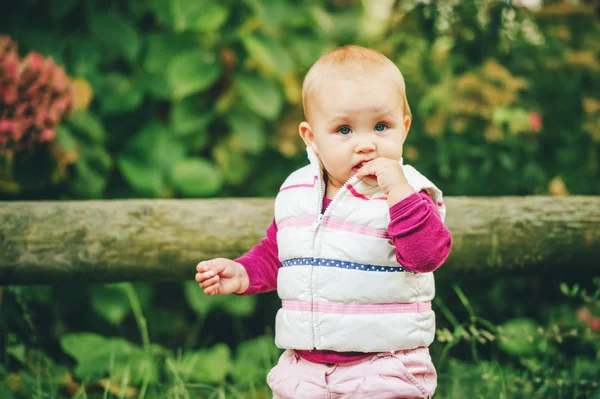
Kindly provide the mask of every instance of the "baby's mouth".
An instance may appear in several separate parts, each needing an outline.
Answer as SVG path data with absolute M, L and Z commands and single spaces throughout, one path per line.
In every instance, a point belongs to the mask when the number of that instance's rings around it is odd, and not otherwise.
M 364 161 L 355 165 L 352 169 L 353 172 L 356 173 L 369 161 Z

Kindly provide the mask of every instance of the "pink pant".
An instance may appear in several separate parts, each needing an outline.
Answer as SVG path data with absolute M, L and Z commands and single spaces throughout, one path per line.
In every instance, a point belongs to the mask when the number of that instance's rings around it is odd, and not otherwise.
M 366 359 L 344 364 L 329 365 L 310 362 L 297 356 L 293 350 L 286 350 L 280 358 L 278 364 L 268 373 L 267 380 L 275 399 L 306 399 L 321 398 L 326 399 L 345 398 L 372 398 L 377 399 L 408 398 L 432 398 L 437 384 L 437 375 L 427 348 L 421 347 L 417 349 L 380 353 Z

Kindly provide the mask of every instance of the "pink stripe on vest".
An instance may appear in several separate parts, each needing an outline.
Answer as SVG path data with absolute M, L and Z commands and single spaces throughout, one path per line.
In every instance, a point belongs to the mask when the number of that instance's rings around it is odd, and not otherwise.
M 282 309 L 293 311 L 310 311 L 324 313 L 347 314 L 374 314 L 397 313 L 419 313 L 426 312 L 431 310 L 431 302 L 399 303 L 362 304 L 350 303 L 315 302 L 299 301 L 292 301 L 284 300 L 282 303 Z
M 385 239 L 390 239 L 387 231 L 382 230 L 353 223 L 344 221 L 339 219 L 334 219 L 328 216 L 324 218 L 322 224 L 327 227 L 338 230 L 360 234 Z
M 350 184 L 347 184 L 347 188 L 348 188 L 351 194 L 358 198 L 365 200 L 369 200 L 369 198 L 357 192 L 355 188 Z
M 336 219 L 327 216 L 321 222 L 322 226 L 341 231 L 350 232 L 373 237 L 385 239 L 389 239 L 389 236 L 386 230 L 382 230 Z M 279 231 L 291 227 L 304 227 L 312 225 L 315 221 L 317 215 L 310 215 L 312 216 L 294 217 L 288 218 L 282 221 L 280 221 L 277 227 Z
M 278 232 L 286 228 L 295 227 L 304 227 L 312 225 L 316 219 L 316 215 L 308 215 L 310 216 L 296 217 L 291 217 L 286 219 L 279 222 L 277 226 Z
M 280 192 L 290 189 L 306 187 L 309 188 L 315 187 L 314 186 L 318 179 L 318 176 L 314 176 L 313 181 L 313 183 L 294 184 L 292 185 L 286 186 L 281 188 L 279 191 Z

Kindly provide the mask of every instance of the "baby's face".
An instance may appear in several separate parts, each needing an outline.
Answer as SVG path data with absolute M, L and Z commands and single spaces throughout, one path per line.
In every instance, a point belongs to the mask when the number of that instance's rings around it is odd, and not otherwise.
M 410 125 L 410 116 L 403 114 L 404 100 L 398 86 L 390 79 L 386 79 L 382 76 L 363 77 L 360 81 L 344 79 L 331 79 L 322 82 L 314 94 L 310 106 L 310 118 L 308 126 L 312 134 L 308 134 L 313 140 L 309 140 L 303 135 L 304 140 L 317 153 L 329 177 L 328 184 L 334 188 L 339 188 L 366 162 L 379 157 L 401 160 L 404 141 Z M 302 123 L 300 129 L 302 135 Z

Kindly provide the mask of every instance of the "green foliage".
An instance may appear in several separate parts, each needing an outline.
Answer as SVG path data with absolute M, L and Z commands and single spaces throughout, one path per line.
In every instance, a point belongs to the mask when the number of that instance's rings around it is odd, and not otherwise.
M 251 387 L 264 385 L 268 371 L 275 365 L 281 352 L 274 346 L 272 341 L 273 337 L 267 336 L 263 336 L 241 343 L 238 348 L 238 360 L 232 373 L 235 380 L 241 389 L 247 389 Z
M 537 352 L 537 345 L 544 342 L 536 340 L 536 336 L 537 328 L 536 324 L 533 320 L 526 318 L 515 318 L 504 323 L 499 328 L 501 336 L 500 335 L 499 345 L 502 350 L 514 356 L 531 356 Z
M 236 317 L 249 316 L 255 312 L 256 296 L 225 296 L 221 295 L 213 296 L 206 296 L 199 288 L 197 283 L 193 281 L 183 282 L 185 296 L 192 310 L 200 317 L 206 317 L 209 313 L 215 309 L 220 309 L 231 315 Z
M 64 351 L 76 360 L 77 364 L 74 370 L 76 376 L 83 382 L 95 382 L 107 374 L 119 381 L 125 378 L 133 385 L 140 385 L 146 380 L 151 383 L 156 383 L 158 379 L 158 370 L 151 356 L 142 349 L 121 338 L 107 338 L 94 333 L 78 333 L 65 335 L 61 339 L 61 346 Z
M 306 161 L 296 125 L 301 121 L 300 83 L 309 66 L 326 50 L 351 41 L 380 49 L 399 65 L 405 77 L 414 118 L 404 157 L 452 195 L 475 195 L 600 193 L 597 152 L 600 141 L 597 50 L 598 36 L 592 8 L 548 4 L 535 13 L 510 2 L 454 2 L 446 6 L 400 1 L 377 7 L 368 2 L 315 2 L 299 7 L 289 0 L 272 1 L 161 0 L 148 2 L 44 2 L 16 4 L 0 17 L 0 27 L 19 43 L 21 51 L 36 50 L 53 57 L 64 66 L 68 74 L 91 85 L 91 103 L 82 105 L 60 131 L 56 148 L 41 147 L 8 163 L 0 172 L 0 191 L 10 198 L 30 197 L 97 198 L 121 196 L 166 197 L 199 197 L 229 195 L 273 195 L 281 181 L 281 170 L 289 172 Z M 72 124 L 82 127 L 86 140 L 69 137 Z M 266 171 L 264 160 L 271 157 L 279 166 Z M 245 184 L 250 176 L 265 182 L 251 186 Z
M 226 345 L 222 340 L 231 338 L 231 327 L 223 324 L 223 315 L 232 320 L 257 319 L 267 309 L 252 298 L 229 296 L 207 297 L 192 283 L 184 285 L 185 297 L 175 298 L 178 307 L 156 302 L 157 298 L 177 296 L 173 290 L 177 285 L 159 287 L 155 290 L 144 284 L 120 284 L 86 287 L 82 292 L 71 288 L 67 299 L 58 295 L 62 290 L 51 287 L 10 287 L 4 295 L 0 323 L 9 333 L 2 341 L 0 376 L 0 393 L 4 389 L 16 398 L 30 398 L 42 392 L 52 398 L 62 398 L 67 389 L 90 395 L 100 391 L 109 397 L 141 397 L 150 398 L 222 395 L 229 397 L 270 398 L 265 380 L 268 371 L 276 362 L 282 351 L 275 347 L 272 335 L 254 334 L 248 339 Z M 436 301 L 438 332 L 430 351 L 439 374 L 437 397 L 448 398 L 480 397 L 581 398 L 595 397 L 600 389 L 597 376 L 600 371 L 600 277 L 592 281 L 564 282 L 546 279 L 546 292 L 541 297 L 531 289 L 531 282 L 511 278 L 493 282 L 493 290 L 474 290 L 469 281 L 456 280 L 452 291 L 441 284 Z M 116 299 L 102 302 L 110 309 L 123 308 L 118 312 L 108 312 L 96 305 L 91 308 L 101 318 L 95 321 L 87 315 L 88 322 L 79 332 L 74 332 L 77 322 L 66 317 L 78 311 L 72 306 L 90 288 L 94 296 L 103 297 L 111 291 Z M 150 321 L 149 333 L 158 344 L 138 345 L 135 334 L 128 339 L 84 331 L 92 326 L 105 331 L 107 327 L 126 328 L 134 318 L 138 324 L 146 317 Z M 188 335 L 198 334 L 208 340 L 199 345 L 171 348 L 161 345 L 179 334 Z M 42 332 L 49 353 L 57 351 L 47 344 L 57 339 L 61 356 L 52 358 L 32 347 L 30 340 Z M 193 322 L 205 326 L 199 330 L 178 316 L 182 298 L 195 314 Z M 54 329 L 42 331 L 43 315 L 53 314 Z M 499 305 L 496 295 L 505 298 L 502 304 L 510 309 L 494 314 Z M 154 328 L 158 323 L 170 323 L 165 331 Z M 159 316 L 166 307 L 171 310 L 167 320 Z M 55 310 L 33 314 L 34 308 Z M 519 301 L 522 296 L 530 297 L 530 303 Z M 564 291 L 569 299 L 566 303 L 559 291 Z M 86 312 L 86 307 L 81 307 L 78 312 Z
M 600 391 L 600 385 L 596 379 L 599 374 L 600 342 L 600 278 L 595 277 L 591 284 L 574 283 L 571 287 L 565 282 L 553 284 L 555 291 L 559 286 L 562 293 L 580 302 L 572 305 L 563 302 L 540 309 L 538 303 L 532 304 L 529 317 L 519 315 L 496 325 L 487 318 L 479 316 L 476 307 L 482 312 L 493 304 L 499 302 L 494 298 L 490 298 L 488 293 L 478 292 L 476 300 L 469 300 L 458 286 L 454 287 L 456 295 L 466 311 L 468 318 L 462 322 L 448 309 L 459 309 L 456 305 L 447 305 L 451 298 L 436 299 L 436 303 L 451 326 L 438 329 L 436 342 L 431 348 L 442 345 L 440 361 L 436 363 L 437 368 L 448 372 L 440 376 L 439 385 L 442 397 L 458 397 L 464 384 L 475 387 L 477 392 L 484 397 L 501 395 L 508 398 L 525 396 L 534 398 L 559 397 L 587 398 Z M 471 351 L 472 363 L 448 357 L 449 351 L 462 348 Z M 525 291 L 513 282 L 502 290 L 502 294 L 511 294 L 512 298 L 531 294 L 530 290 Z M 482 358 L 481 353 L 492 352 L 492 361 Z M 509 305 L 515 306 L 518 300 L 503 300 Z M 500 288 L 503 284 L 496 282 L 493 287 Z M 583 302 L 584 307 L 574 311 Z M 482 295 L 487 295 L 487 304 Z
M 232 367 L 231 351 L 225 344 L 218 344 L 207 350 L 193 351 L 187 351 L 179 358 L 173 362 L 172 371 L 179 378 L 187 382 L 196 382 L 212 384 L 219 384 L 224 382 Z

